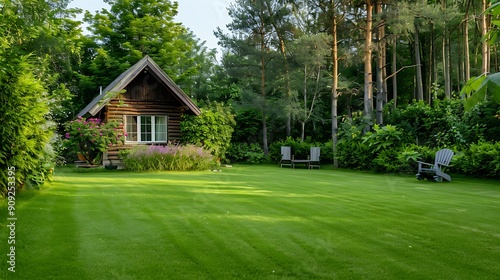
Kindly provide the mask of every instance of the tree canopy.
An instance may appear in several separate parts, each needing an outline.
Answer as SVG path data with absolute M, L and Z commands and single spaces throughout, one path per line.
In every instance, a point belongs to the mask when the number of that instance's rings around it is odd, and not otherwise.
M 443 122 L 460 121 L 489 141 L 496 140 L 482 128 L 494 129 L 500 113 L 489 101 L 500 101 L 498 93 L 500 67 L 498 49 L 500 1 L 444 1 L 340 0 L 236 0 L 227 9 L 230 20 L 225 33 L 221 28 L 214 30 L 222 50 L 221 61 L 216 61 L 216 50 L 208 49 L 197 35 L 175 20 L 178 7 L 177 1 L 163 0 L 105 0 L 109 7 L 93 13 L 67 7 L 70 0 L 5 0 L 0 3 L 0 96 L 2 103 L 0 119 L 2 123 L 0 162 L 3 168 L 14 164 L 19 167 L 20 181 L 35 181 L 47 174 L 48 167 L 38 168 L 50 157 L 47 151 L 54 130 L 58 136 L 64 122 L 70 119 L 98 94 L 100 86 L 105 86 L 145 55 L 151 56 L 168 75 L 200 106 L 209 107 L 214 101 L 224 104 L 235 116 L 235 141 L 259 145 L 264 155 L 272 154 L 272 144 L 290 137 L 302 141 L 332 142 L 332 153 L 336 154 L 337 136 L 356 135 L 376 132 L 372 127 L 401 121 L 397 114 L 419 112 L 429 117 L 434 109 L 444 110 Z M 453 138 L 478 142 L 482 137 L 462 136 L 467 130 L 450 125 L 450 132 L 427 136 L 442 145 L 454 145 Z M 481 119 L 484 125 L 469 126 L 474 117 L 461 118 L 454 102 L 465 103 L 469 110 L 482 110 L 492 119 Z M 80 12 L 89 29 L 83 33 L 83 23 L 75 19 Z M 418 129 L 409 124 L 397 123 L 402 126 Z M 357 143 L 361 155 L 367 154 Z M 412 115 L 418 124 L 419 115 Z

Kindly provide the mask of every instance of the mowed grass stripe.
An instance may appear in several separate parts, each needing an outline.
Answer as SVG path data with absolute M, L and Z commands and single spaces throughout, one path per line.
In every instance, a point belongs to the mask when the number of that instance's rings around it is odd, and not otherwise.
M 160 268 L 165 266 L 164 261 L 177 259 L 175 244 L 166 238 L 164 234 L 168 231 L 161 217 L 169 213 L 163 208 L 169 200 L 169 194 L 158 192 L 157 185 L 159 180 L 152 180 L 144 176 L 138 176 L 135 182 L 122 178 L 122 173 L 111 174 L 111 179 L 103 178 L 102 184 L 83 187 L 80 189 L 87 194 L 95 194 L 81 203 L 82 207 L 81 211 L 77 211 L 82 229 L 81 248 L 81 257 L 85 262 L 87 269 L 92 271 L 91 279 L 122 279 L 132 275 L 133 278 L 147 276 L 154 272 L 160 277 L 168 277 L 167 273 Z M 151 187 L 141 187 L 142 181 Z M 155 211 L 147 211 L 151 207 L 156 207 Z
M 429 279 L 433 278 L 496 279 L 500 277 L 500 270 L 496 264 L 500 256 L 500 230 L 498 220 L 500 191 L 498 181 L 483 181 L 460 178 L 451 183 L 420 182 L 411 177 L 332 170 L 281 169 L 274 166 L 235 166 L 220 173 L 204 172 L 129 173 L 125 172 L 77 173 L 64 169 L 58 172 L 57 182 L 21 204 L 19 214 L 31 227 L 19 228 L 19 236 L 31 236 L 26 240 L 30 248 L 19 247 L 19 270 L 15 276 L 19 279 L 41 279 L 40 275 L 52 275 L 48 279 L 331 279 Z

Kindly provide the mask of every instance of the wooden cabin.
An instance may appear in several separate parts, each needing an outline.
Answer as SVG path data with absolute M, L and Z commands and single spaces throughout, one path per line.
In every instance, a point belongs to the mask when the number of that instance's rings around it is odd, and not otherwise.
M 120 166 L 118 155 L 119 150 L 143 144 L 165 144 L 169 142 L 175 142 L 181 139 L 180 123 L 183 114 L 199 115 L 201 111 L 193 102 L 149 56 L 146 56 L 119 76 L 110 84 L 81 111 L 77 116 L 98 118 L 106 121 L 115 120 L 120 122 L 127 133 L 125 145 L 110 148 L 103 158 L 103 164 L 107 165 L 111 162 Z

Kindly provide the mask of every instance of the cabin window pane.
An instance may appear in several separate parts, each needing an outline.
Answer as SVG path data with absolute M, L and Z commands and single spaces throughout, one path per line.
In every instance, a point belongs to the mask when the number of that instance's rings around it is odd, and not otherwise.
M 167 117 L 165 116 L 156 116 L 155 119 L 155 137 L 154 141 L 161 142 L 166 142 L 167 140 Z
M 140 130 L 141 134 L 141 141 L 152 141 L 152 117 L 150 116 L 141 116 L 140 121 L 140 126 L 141 124 Z
M 137 142 L 167 142 L 168 138 L 168 116 L 125 116 L 126 126 L 126 133 L 127 131 L 126 141 Z
M 135 116 L 127 116 L 126 119 L 126 133 L 127 131 L 126 141 L 138 141 L 137 136 L 138 136 L 137 131 L 138 127 L 137 118 L 139 117 Z

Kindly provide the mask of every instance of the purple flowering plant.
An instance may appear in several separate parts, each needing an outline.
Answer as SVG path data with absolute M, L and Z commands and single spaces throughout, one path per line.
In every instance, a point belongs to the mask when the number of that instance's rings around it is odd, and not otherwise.
M 66 123 L 65 126 L 66 131 L 65 136 L 65 140 L 68 147 L 81 154 L 89 164 L 95 165 L 101 163 L 101 154 L 114 145 L 120 145 L 124 143 L 126 135 L 122 128 L 122 124 L 114 121 L 112 121 L 105 123 L 97 118 L 90 118 L 86 119 L 79 116 L 77 119 Z
M 201 147 L 190 144 L 185 145 L 173 144 L 170 143 L 166 145 L 137 146 L 129 150 L 122 150 L 120 154 L 127 169 L 133 171 L 154 171 L 175 170 L 179 171 L 192 170 L 209 170 L 217 165 L 213 155 L 207 150 Z

